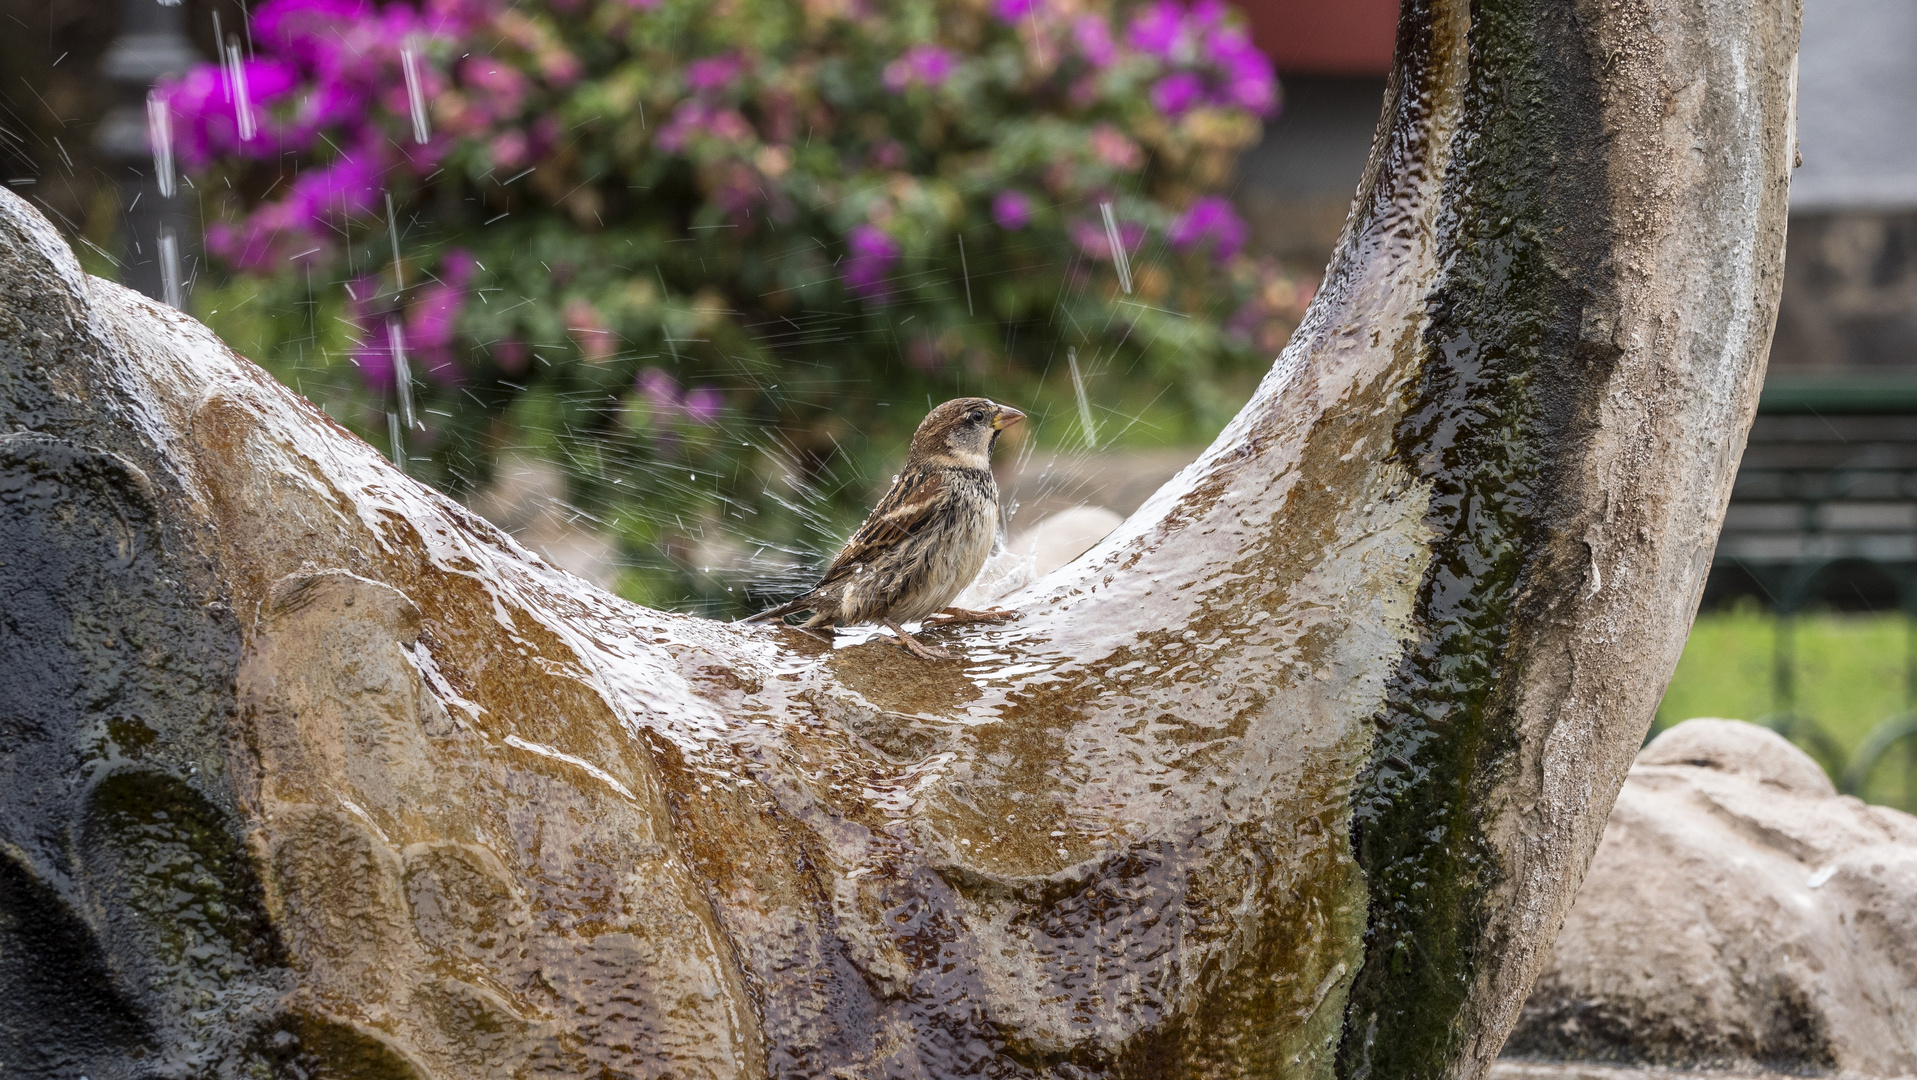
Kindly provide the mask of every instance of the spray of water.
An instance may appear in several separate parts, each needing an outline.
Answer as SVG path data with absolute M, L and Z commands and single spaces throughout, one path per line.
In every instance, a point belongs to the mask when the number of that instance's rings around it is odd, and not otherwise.
M 397 318 L 387 322 L 388 344 L 392 354 L 400 417 L 404 427 L 409 430 L 416 426 L 410 368 L 405 349 L 403 329 Z
M 1074 389 L 1079 416 L 1085 440 L 1088 449 L 1097 449 L 1097 436 L 1095 423 L 1085 386 L 1085 381 L 1076 357 L 1076 348 L 1068 348 L 1067 352 L 1068 366 Z
M 171 198 L 176 194 L 177 184 L 174 164 L 173 143 L 170 111 L 165 99 L 158 91 L 150 91 L 147 100 L 147 113 L 148 135 L 154 159 L 155 174 L 161 196 Z
M 179 310 L 184 310 L 181 269 L 177 236 L 171 225 L 161 225 L 157 242 L 164 300 L 170 306 Z
M 237 36 L 229 35 L 224 50 L 226 71 L 231 100 L 234 104 L 239 136 L 244 141 L 250 141 L 257 136 L 257 123 L 251 100 L 241 47 Z
M 1100 206 L 1101 215 L 1121 287 L 1125 294 L 1132 295 L 1133 285 L 1129 262 L 1129 253 L 1125 245 L 1117 222 L 1113 205 L 1108 201 L 1101 201 Z
M 420 67 L 422 62 L 416 39 L 408 38 L 401 50 L 402 65 L 415 141 L 419 144 L 427 144 L 430 134 Z

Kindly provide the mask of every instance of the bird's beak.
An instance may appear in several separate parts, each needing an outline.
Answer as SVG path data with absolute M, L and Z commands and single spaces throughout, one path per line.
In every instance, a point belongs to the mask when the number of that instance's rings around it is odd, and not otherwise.
M 1000 405 L 992 424 L 993 430 L 1002 430 L 1015 425 L 1025 419 L 1026 414 L 1012 407 Z

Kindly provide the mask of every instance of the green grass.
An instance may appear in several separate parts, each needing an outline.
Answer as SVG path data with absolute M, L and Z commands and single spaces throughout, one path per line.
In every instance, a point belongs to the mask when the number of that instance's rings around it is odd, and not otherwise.
M 1875 726 L 1888 717 L 1913 709 L 1906 676 L 1912 627 L 1906 616 L 1893 613 L 1847 614 L 1826 612 L 1798 616 L 1793 622 L 1794 661 L 1788 665 L 1795 696 L 1794 708 L 1783 699 L 1775 676 L 1780 619 L 1754 606 L 1698 615 L 1671 684 L 1658 709 L 1653 733 L 1688 718 L 1707 716 L 1759 721 L 1788 712 L 1807 718 L 1828 737 L 1827 759 L 1842 754 L 1842 761 L 1824 760 L 1826 770 L 1841 770 Z M 1917 740 L 1909 740 L 1886 755 L 1859 794 L 1868 801 L 1917 811 L 1917 778 L 1908 771 L 1917 761 Z M 1808 738 L 1797 739 L 1816 755 L 1819 751 Z

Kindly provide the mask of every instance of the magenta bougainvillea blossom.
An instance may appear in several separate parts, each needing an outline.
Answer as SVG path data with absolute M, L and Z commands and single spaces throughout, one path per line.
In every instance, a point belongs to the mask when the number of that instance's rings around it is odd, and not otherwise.
M 1243 247 L 1247 234 L 1247 226 L 1229 202 L 1217 196 L 1205 196 L 1197 199 L 1173 221 L 1166 237 L 1176 249 L 1189 251 L 1209 242 L 1219 260 L 1229 260 Z
M 1030 198 L 1019 191 L 1007 190 L 999 193 L 993 200 L 991 213 L 996 224 L 1004 230 L 1015 231 L 1025 228 L 1033 219 L 1033 206 Z
M 848 237 L 848 256 L 845 261 L 842 275 L 848 289 L 863 297 L 882 300 L 888 296 L 887 278 L 899 260 L 901 248 L 898 242 L 877 227 L 868 223 L 855 226 Z
M 937 87 L 947 79 L 957 67 L 957 60 L 952 52 L 934 45 L 920 44 L 909 48 L 898 58 L 886 66 L 883 77 L 884 84 L 890 89 L 901 90 L 911 86 Z
M 1243 28 L 1229 18 L 1229 9 L 1223 0 L 1201 0 L 1187 8 L 1173 0 L 1155 0 L 1133 18 L 1126 38 L 1133 47 L 1182 68 L 1158 82 L 1153 93 L 1161 99 L 1159 108 L 1181 112 L 1201 100 L 1215 104 L 1248 109 L 1264 116 L 1276 106 L 1277 88 L 1269 60 L 1255 47 Z

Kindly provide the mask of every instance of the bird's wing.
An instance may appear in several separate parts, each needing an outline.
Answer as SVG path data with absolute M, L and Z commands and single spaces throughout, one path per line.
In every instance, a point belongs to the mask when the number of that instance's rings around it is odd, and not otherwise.
M 939 472 L 925 471 L 903 477 L 885 495 L 826 570 L 820 585 L 830 583 L 852 572 L 853 568 L 888 550 L 929 525 L 949 498 L 946 478 Z

